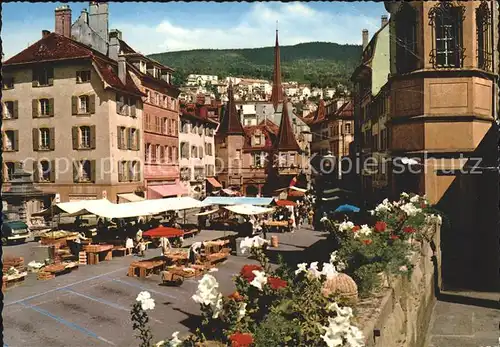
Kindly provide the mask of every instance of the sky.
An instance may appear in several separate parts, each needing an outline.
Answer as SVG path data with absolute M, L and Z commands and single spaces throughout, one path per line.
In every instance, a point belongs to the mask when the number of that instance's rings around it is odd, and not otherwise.
M 118 29 L 122 31 L 124 40 L 135 49 L 144 54 L 204 48 L 220 49 L 225 48 L 251 48 L 273 46 L 277 20 L 281 45 L 292 45 L 300 43 L 317 41 L 344 44 L 361 44 L 361 29 L 369 29 L 370 36 L 380 28 L 381 15 L 387 14 L 382 2 L 293 2 L 289 3 L 273 2 L 228 2 L 224 3 L 206 2 L 169 2 L 165 3 L 145 2 L 115 3 L 110 2 L 109 7 L 110 29 Z M 3 4 L 3 26 L 1 32 L 4 55 L 6 60 L 40 39 L 42 30 L 54 31 L 54 9 L 62 3 L 38 3 L 17 2 Z M 69 2 L 73 22 L 77 19 L 82 9 L 89 7 L 87 2 L 75 3 Z

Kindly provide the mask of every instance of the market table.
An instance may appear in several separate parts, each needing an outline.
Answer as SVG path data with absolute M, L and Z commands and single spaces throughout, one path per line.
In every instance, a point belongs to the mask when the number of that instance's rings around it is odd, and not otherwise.
M 136 270 L 139 269 L 139 276 L 137 276 L 141 278 L 145 278 L 149 276 L 153 273 L 160 273 L 164 269 L 165 265 L 165 260 L 155 260 L 147 260 L 134 262 L 130 264 L 127 276 L 132 277 L 136 276 Z
M 89 246 L 84 246 L 84 250 L 87 254 L 88 264 L 91 265 L 95 265 L 99 263 L 100 262 L 100 258 L 104 258 L 104 260 L 111 260 L 112 258 L 112 253 L 114 246 L 112 245 L 87 245 Z
M 271 228 L 276 228 L 279 230 L 285 230 L 289 231 L 290 227 L 290 222 L 288 221 L 266 221 L 264 224 L 264 226 Z

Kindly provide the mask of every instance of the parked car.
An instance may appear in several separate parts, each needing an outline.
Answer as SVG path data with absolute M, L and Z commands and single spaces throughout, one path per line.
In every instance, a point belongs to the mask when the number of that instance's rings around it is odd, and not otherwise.
M 1 240 L 3 245 L 6 245 L 12 242 L 17 242 L 21 243 L 26 242 L 26 240 L 30 235 L 30 230 L 27 224 L 22 221 L 10 221 L 4 219 L 1 228 Z

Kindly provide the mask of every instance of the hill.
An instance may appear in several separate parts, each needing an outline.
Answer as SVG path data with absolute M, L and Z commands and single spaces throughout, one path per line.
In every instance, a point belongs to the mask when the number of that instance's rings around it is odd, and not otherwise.
M 308 83 L 320 87 L 335 86 L 339 83 L 350 86 L 349 77 L 359 63 L 362 50 L 360 45 L 340 45 L 335 43 L 319 42 L 312 42 L 288 46 L 281 46 L 281 60 L 283 81 L 296 81 L 300 83 Z M 249 49 L 229 49 L 217 50 L 205 49 L 182 51 L 159 53 L 148 56 L 176 70 L 174 77 L 174 84 L 182 84 L 189 73 L 217 75 L 221 78 L 229 75 L 252 78 L 272 79 L 274 58 L 274 47 L 265 47 Z

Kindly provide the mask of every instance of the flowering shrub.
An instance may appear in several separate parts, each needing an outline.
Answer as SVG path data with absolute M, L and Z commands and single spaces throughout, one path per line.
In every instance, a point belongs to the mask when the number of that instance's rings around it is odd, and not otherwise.
M 412 254 L 418 249 L 416 241 L 426 240 L 431 242 L 433 235 L 426 226 L 436 221 L 440 223 L 442 219 L 439 214 L 435 214 L 424 197 L 402 193 L 399 201 L 391 202 L 386 199 L 371 211 L 372 216 L 376 217 L 377 221 L 373 227 L 366 225 L 358 226 L 351 222 L 343 222 L 339 224 L 330 223 L 330 231 L 335 236 L 339 249 L 335 255 L 337 259 L 333 263 L 343 260 L 346 272 L 357 282 L 360 296 L 368 296 L 371 292 L 379 287 L 382 273 L 388 278 L 392 275 L 410 275 L 413 268 L 411 261 Z
M 133 326 L 133 330 L 138 331 L 138 335 L 135 336 L 141 341 L 140 347 L 147 347 L 151 346 L 152 336 L 150 329 L 148 326 L 149 318 L 146 311 L 154 309 L 155 305 L 154 301 L 151 297 L 150 292 L 144 291 L 139 293 L 133 306 L 131 311 Z

